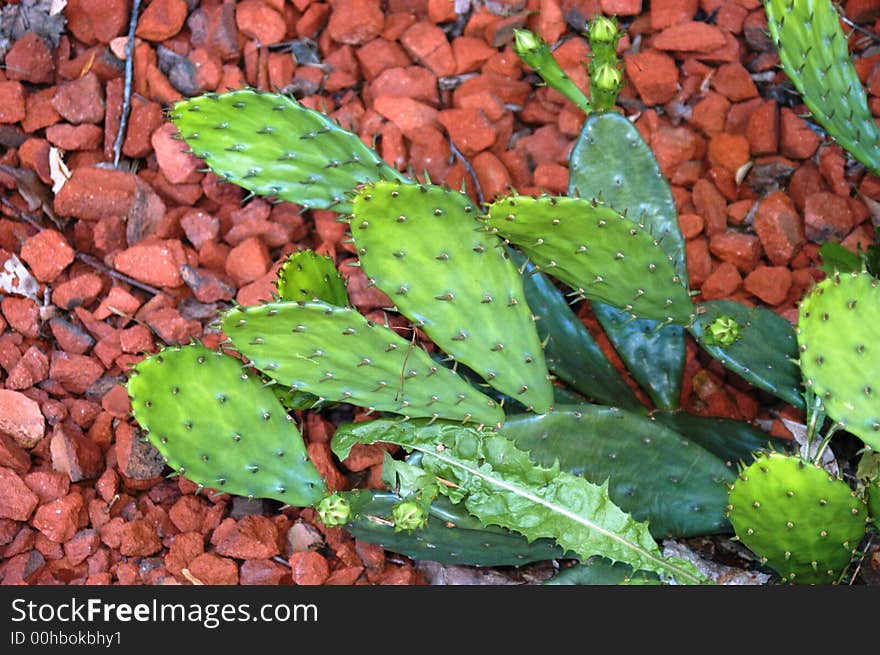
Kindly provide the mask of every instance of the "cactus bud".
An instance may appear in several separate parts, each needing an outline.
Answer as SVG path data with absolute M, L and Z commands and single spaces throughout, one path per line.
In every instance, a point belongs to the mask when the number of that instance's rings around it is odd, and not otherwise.
M 705 342 L 710 345 L 723 347 L 727 347 L 731 345 L 741 337 L 741 329 L 739 323 L 731 316 L 723 315 L 717 317 L 707 328 L 705 334 Z
M 618 28 L 616 20 L 603 16 L 597 16 L 594 20 L 590 22 L 588 29 L 588 36 L 591 44 L 594 48 L 596 44 L 610 44 L 615 43 L 618 37 Z
M 427 514 L 422 505 L 415 501 L 410 500 L 399 503 L 393 507 L 392 514 L 392 518 L 395 524 L 395 531 L 397 532 L 405 530 L 410 531 L 423 528 L 427 525 Z
M 622 81 L 621 71 L 614 66 L 609 64 L 602 64 L 596 71 L 592 81 L 597 90 L 608 92 L 614 92 L 618 90 Z
M 324 498 L 317 504 L 315 508 L 322 523 L 328 527 L 338 527 L 344 525 L 348 520 L 351 514 L 351 507 L 349 501 L 338 493 L 335 493 Z
M 542 44 L 540 39 L 531 31 L 524 29 L 515 29 L 514 34 L 515 38 L 514 49 L 520 57 L 527 56 L 530 54 L 537 53 L 540 49 Z

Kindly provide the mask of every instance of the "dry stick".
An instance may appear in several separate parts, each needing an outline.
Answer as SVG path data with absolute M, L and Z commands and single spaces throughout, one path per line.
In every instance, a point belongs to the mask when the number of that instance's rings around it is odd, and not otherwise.
M 454 156 L 463 164 L 474 184 L 474 189 L 480 205 L 480 209 L 484 211 L 486 206 L 485 199 L 475 170 L 471 164 L 450 138 L 449 141 L 451 150 Z
M 140 5 L 140 0 L 134 0 L 132 8 L 127 41 L 125 48 L 126 59 L 125 64 L 124 94 L 119 127 L 113 147 L 114 155 L 113 166 L 118 169 L 121 156 L 122 147 L 130 111 L 131 99 L 131 91 L 133 72 L 133 63 L 135 36 Z

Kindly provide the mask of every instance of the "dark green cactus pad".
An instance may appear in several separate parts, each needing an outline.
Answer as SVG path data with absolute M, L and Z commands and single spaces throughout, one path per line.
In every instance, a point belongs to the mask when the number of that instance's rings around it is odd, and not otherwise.
M 419 560 L 429 560 L 449 564 L 485 566 L 508 566 L 563 557 L 565 553 L 550 539 L 540 539 L 530 542 L 520 535 L 495 526 L 484 526 L 466 511 L 462 504 L 455 505 L 444 497 L 438 497 L 431 504 L 426 527 L 412 532 L 395 531 L 391 517 L 393 506 L 402 499 L 392 492 L 364 490 L 344 493 L 352 505 L 352 517 L 345 528 L 358 539 L 376 544 L 388 550 Z
M 699 304 L 698 319 L 690 328 L 691 333 L 702 347 L 725 367 L 757 387 L 773 394 L 795 407 L 803 407 L 803 399 L 801 395 L 801 374 L 797 363 L 797 346 L 794 328 L 786 319 L 763 307 L 750 307 L 734 301 L 720 300 Z M 732 317 L 740 326 L 740 337 L 729 346 L 722 346 L 707 342 L 706 329 L 720 316 Z
M 773 437 L 759 428 L 744 421 L 717 417 L 698 416 L 682 411 L 673 412 L 657 411 L 651 413 L 651 418 L 680 434 L 711 452 L 731 467 L 742 461 L 751 461 L 754 452 L 774 449 L 782 452 L 794 442 Z
M 783 68 L 815 118 L 840 145 L 875 173 L 880 173 L 880 131 L 869 108 L 866 94 L 851 59 L 847 37 L 841 28 L 839 15 L 830 0 L 764 0 L 770 34 L 777 48 Z
M 319 255 L 310 250 L 303 250 L 290 254 L 279 270 L 276 286 L 280 300 L 289 301 L 309 301 L 316 300 L 325 302 L 330 305 L 342 307 L 349 305 L 345 283 L 332 260 L 325 256 Z
M 880 346 L 878 342 L 880 319 L 880 290 L 877 279 L 866 273 L 836 274 L 822 281 L 800 303 L 797 337 L 801 368 L 805 383 L 821 400 L 827 414 L 842 427 L 859 437 L 875 450 L 880 450 L 880 389 L 877 384 L 877 375 L 880 370 Z
M 880 480 L 873 480 L 869 482 L 867 489 L 867 497 L 868 511 L 876 529 L 880 531 Z
M 326 494 L 325 484 L 307 455 L 303 440 L 293 421 L 259 376 L 248 372 L 239 359 L 199 345 L 189 345 L 164 350 L 139 362 L 127 386 L 135 417 L 148 434 L 148 438 L 176 472 L 202 486 L 241 496 L 274 499 L 293 506 L 310 506 Z
M 346 212 L 350 210 L 346 195 L 359 184 L 384 179 L 408 180 L 384 162 L 375 151 L 365 145 L 357 135 L 340 127 L 325 114 L 306 108 L 289 96 L 244 89 L 220 94 L 213 93 L 176 102 L 169 116 L 195 155 L 203 159 L 210 169 L 222 179 L 240 186 L 256 194 L 296 203 L 306 207 Z
M 692 441 L 654 421 L 631 412 L 594 405 L 558 407 L 545 416 L 520 415 L 508 417 L 502 432 L 521 449 L 529 451 L 535 461 L 545 466 L 557 461 L 562 469 L 598 484 L 608 479 L 610 500 L 638 520 L 647 522 L 653 537 L 682 537 L 722 532 L 729 529 L 724 513 L 727 500 L 727 486 L 736 476 L 720 459 Z
M 410 417 L 446 418 L 479 424 L 495 425 L 503 420 L 503 412 L 494 400 L 480 393 L 457 376 L 454 372 L 435 363 L 423 349 L 384 326 L 373 323 L 351 308 L 334 307 L 320 302 L 295 303 L 275 302 L 252 307 L 238 307 L 227 312 L 222 319 L 222 328 L 238 350 L 266 375 L 292 389 L 312 394 L 323 400 L 341 401 L 381 411 L 393 412 Z
M 642 405 L 623 378 L 602 351 L 582 322 L 571 309 L 564 295 L 547 276 L 539 272 L 524 255 L 511 249 L 510 256 L 523 272 L 523 286 L 527 303 L 538 319 L 536 324 L 549 368 L 561 380 L 578 392 L 604 404 L 630 409 L 641 409 Z M 559 390 L 557 386 L 557 401 Z
M 583 200 L 571 198 L 513 196 L 497 201 L 490 206 L 487 222 L 489 228 L 519 247 L 540 269 L 567 284 L 588 299 L 609 303 L 625 310 L 635 317 L 651 319 L 662 322 L 688 324 L 693 318 L 694 309 L 688 292 L 674 266 L 674 262 L 644 226 L 640 226 L 608 207 Z
M 845 481 L 831 475 L 823 469 L 798 457 L 774 453 L 763 453 L 758 455 L 753 463 L 742 471 L 730 490 L 728 510 L 729 517 L 738 538 L 786 581 L 797 584 L 834 584 L 846 570 L 866 530 L 866 506 Z
M 653 153 L 631 121 L 616 112 L 589 115 L 569 159 L 569 196 L 600 200 L 635 222 L 644 224 L 671 258 L 683 284 L 687 285 L 688 277 L 685 253 L 685 241 L 680 229 L 675 202 L 668 184 Z M 593 303 L 594 312 L 610 340 L 626 365 L 657 407 L 671 409 L 678 408 L 685 363 L 685 342 L 683 330 L 676 326 L 659 327 L 654 321 L 627 322 L 628 314 L 602 303 Z
M 593 557 L 585 561 L 563 570 L 543 584 L 548 585 L 575 585 L 579 586 L 588 585 L 606 586 L 623 584 L 632 579 L 648 580 L 659 582 L 659 578 L 655 574 L 640 571 L 634 575 L 631 567 L 621 562 L 612 562 L 607 559 L 599 557 Z
M 474 203 L 462 193 L 430 185 L 402 185 L 394 183 L 380 183 L 362 188 L 353 201 L 352 234 L 362 267 L 371 281 L 391 298 L 399 312 L 415 323 L 444 351 L 476 372 L 495 388 L 538 412 L 546 412 L 552 404 L 552 389 L 543 352 L 531 312 L 525 300 L 521 277 L 497 238 L 481 229 Z

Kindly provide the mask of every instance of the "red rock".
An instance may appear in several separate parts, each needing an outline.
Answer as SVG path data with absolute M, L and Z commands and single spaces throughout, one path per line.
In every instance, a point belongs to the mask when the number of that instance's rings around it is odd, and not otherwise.
M 696 14 L 698 7 L 698 0 L 651 0 L 650 5 L 650 22 L 652 31 L 658 31 L 676 24 L 691 21 Z
M 334 4 L 327 28 L 330 37 L 334 42 L 352 45 L 361 45 L 380 35 L 384 26 L 385 16 L 377 0 L 337 0 Z
M 97 320 L 104 320 L 112 316 L 121 314 L 126 315 L 133 316 L 141 306 L 141 301 L 129 292 L 118 285 L 112 286 L 107 294 L 93 314 Z
M 686 241 L 686 258 L 691 286 L 695 288 L 699 288 L 712 272 L 712 262 L 709 250 L 708 241 L 703 237 L 698 237 L 691 240 Z
M 39 504 L 39 497 L 32 492 L 17 473 L 7 467 L 0 467 L 0 518 L 11 519 L 17 521 L 27 521 Z
M 159 537 L 155 526 L 144 520 L 136 520 L 125 523 L 122 527 L 120 549 L 122 555 L 130 557 L 145 557 L 153 554 L 162 549 L 162 543 Z
M 439 77 L 455 75 L 456 63 L 452 47 L 449 43 L 445 33 L 441 28 L 426 22 L 419 22 L 414 24 L 406 30 L 401 37 L 401 44 L 413 60 L 425 66 Z
M 31 524 L 51 541 L 57 543 L 62 543 L 68 541 L 76 534 L 79 515 L 83 507 L 83 496 L 78 492 L 72 492 L 62 498 L 43 505 L 38 508 Z
M 101 545 L 100 536 L 96 529 L 84 529 L 78 531 L 71 540 L 64 543 L 64 553 L 70 565 L 75 566 L 81 563 L 98 551 Z
M 21 126 L 24 131 L 28 133 L 32 133 L 56 123 L 61 119 L 50 103 L 55 91 L 55 87 L 48 87 L 32 93 L 28 95 L 25 101 L 26 105 L 26 115 L 21 122 Z
M 76 354 L 84 354 L 94 343 L 94 339 L 80 328 L 62 319 L 54 318 L 49 323 L 52 334 L 60 347 L 65 351 Z
M 744 282 L 744 288 L 750 293 L 769 305 L 775 306 L 785 301 L 792 284 L 792 273 L 787 267 L 774 267 L 760 266 L 747 276 Z
M 822 149 L 819 154 L 819 170 L 822 176 L 826 181 L 833 192 L 839 196 L 846 198 L 850 197 L 850 185 L 845 173 L 846 159 L 844 152 L 839 145 L 835 144 Z
M 53 282 L 62 271 L 73 261 L 75 253 L 62 234 L 52 229 L 46 229 L 28 238 L 22 246 L 21 253 L 22 260 L 27 263 L 35 277 L 42 282 Z
M 168 515 L 173 524 L 182 532 L 200 532 L 203 528 L 208 509 L 207 503 L 196 496 L 182 496 L 169 510 Z
M 455 74 L 460 75 L 472 72 L 479 71 L 482 67 L 497 51 L 486 44 L 485 39 L 463 36 L 453 40 L 451 45 L 456 66 Z
M 626 75 L 645 104 L 652 105 L 665 103 L 672 99 L 677 94 L 678 70 L 674 60 L 666 54 L 652 50 L 644 50 L 636 54 L 627 54 L 624 58 Z
M 58 86 L 51 103 L 56 112 L 67 121 L 74 124 L 88 123 L 93 124 L 99 123 L 104 119 L 105 107 L 105 100 L 103 88 L 97 75 L 91 71 L 77 79 L 66 82 Z
M 34 32 L 28 32 L 13 42 L 12 46 L 6 54 L 5 59 L 5 72 L 9 79 L 29 82 L 35 84 L 51 84 L 54 79 L 54 64 L 52 54 L 43 39 Z
M 534 184 L 540 189 L 551 195 L 565 195 L 568 187 L 569 175 L 568 168 L 559 164 L 547 162 L 543 162 L 536 167 L 534 173 Z
M 294 552 L 289 559 L 293 583 L 297 585 L 322 585 L 330 575 L 329 566 L 327 562 L 322 555 L 314 551 Z
M 696 21 L 688 21 L 668 27 L 655 36 L 652 42 L 653 47 L 659 50 L 666 50 L 682 52 L 690 52 L 709 53 L 724 47 L 726 43 L 723 32 L 716 27 L 707 23 Z
M 708 159 L 711 165 L 726 169 L 729 173 L 734 173 L 750 160 L 750 148 L 748 140 L 743 136 L 721 132 L 712 136 L 708 146 Z
M 30 454 L 15 442 L 13 438 L 0 431 L 0 466 L 4 466 L 14 471 L 20 475 L 25 475 L 30 468 L 31 464 Z
M 88 150 L 96 150 L 100 147 L 103 136 L 103 131 L 99 126 L 90 124 L 77 125 L 59 124 L 50 126 L 46 132 L 46 138 L 53 145 L 65 151 Z
M 149 480 L 160 476 L 165 468 L 165 460 L 156 448 L 150 443 L 141 440 L 143 434 L 127 422 L 121 420 L 116 427 L 114 445 L 119 472 L 127 478 L 138 480 Z
M 94 301 L 101 292 L 103 285 L 101 278 L 95 273 L 84 273 L 56 286 L 52 294 L 52 302 L 61 309 L 72 310 L 78 306 L 87 305 Z M 65 346 L 63 350 L 70 350 Z
M 6 382 L 7 389 L 26 389 L 42 382 L 48 375 L 49 364 L 46 356 L 37 346 L 31 346 L 22 356 L 10 372 Z
M 230 251 L 225 270 L 237 286 L 241 287 L 256 280 L 268 272 L 272 264 L 267 248 L 261 240 L 255 237 L 250 237 Z
M 180 224 L 184 231 L 188 240 L 195 248 L 200 249 L 205 242 L 217 239 L 219 235 L 220 225 L 219 219 L 201 210 L 193 209 L 183 215 L 180 220 Z
M 831 192 L 816 192 L 807 197 L 804 212 L 805 238 L 815 243 L 823 243 L 829 240 L 840 241 L 853 229 L 853 217 L 846 199 Z
M 189 12 L 186 0 L 153 0 L 143 11 L 139 17 L 136 35 L 141 38 L 151 41 L 160 42 L 169 39 L 177 34 L 181 30 Z
M 67 19 L 67 26 L 76 38 L 89 46 L 97 42 L 108 43 L 114 38 L 124 33 L 127 28 L 131 3 L 124 0 L 68 0 L 65 15 Z
M 750 152 L 754 156 L 775 154 L 779 148 L 780 132 L 780 123 L 778 107 L 774 100 L 767 100 L 752 114 L 748 121 L 745 135 L 750 145 Z
M 175 308 L 165 307 L 150 312 L 145 319 L 149 327 L 156 332 L 159 339 L 167 343 L 184 344 L 193 338 L 201 336 L 202 331 L 201 324 L 196 320 L 186 320 Z
M 49 375 L 54 380 L 60 383 L 67 391 L 77 394 L 84 394 L 91 386 L 104 372 L 103 367 L 92 357 L 67 353 L 62 351 L 52 350 Z
M 361 72 L 367 81 L 373 80 L 386 70 L 394 68 L 403 68 L 410 65 L 411 61 L 399 44 L 380 37 L 369 41 L 357 49 L 355 53 Z
M 705 134 L 710 136 L 724 130 L 725 122 L 725 118 L 730 108 L 730 102 L 721 94 L 710 91 L 704 94 L 701 100 L 694 106 L 691 117 L 690 122 L 699 128 Z
M 680 228 L 685 239 L 692 239 L 702 233 L 704 226 L 704 221 L 701 215 L 695 214 L 680 214 L 678 218 Z
M 50 451 L 53 469 L 60 472 L 67 474 L 72 482 L 99 477 L 104 467 L 104 459 L 100 447 L 93 441 L 74 430 L 59 423 L 54 427 L 50 443 Z
M 236 585 L 239 581 L 238 568 L 233 560 L 210 553 L 205 553 L 196 557 L 189 564 L 189 573 L 205 585 Z
M 161 171 L 167 180 L 173 184 L 189 183 L 199 179 L 198 169 L 203 167 L 203 162 L 192 154 L 185 152 L 186 144 L 175 137 L 179 134 L 177 129 L 172 123 L 166 123 L 152 133 L 151 142 Z
M 611 16 L 632 16 L 640 14 L 642 9 L 641 0 L 600 0 L 601 9 L 604 14 Z
M 439 113 L 438 120 L 446 129 L 452 140 L 465 156 L 471 157 L 483 150 L 490 148 L 494 143 L 497 135 L 494 127 L 481 110 L 477 109 L 446 109 Z
M 27 337 L 36 339 L 39 335 L 40 319 L 40 313 L 37 304 L 30 298 L 11 296 L 6 296 L 0 303 L 0 308 L 5 319 L 14 330 Z
M 267 559 L 279 554 L 280 550 L 278 546 L 279 536 L 276 525 L 268 517 L 257 515 L 248 515 L 236 522 L 233 518 L 227 519 L 216 528 L 211 539 L 218 554 L 239 559 Z
M 783 107 L 780 111 L 780 154 L 786 157 L 794 159 L 806 159 L 812 156 L 822 139 L 808 126 L 808 124 L 789 108 Z
M 734 265 L 727 262 L 722 262 L 703 283 L 701 288 L 702 300 L 706 301 L 731 297 L 734 292 L 739 288 L 742 283 L 742 278 Z
M 374 100 L 374 107 L 376 111 L 389 120 L 393 121 L 402 131 L 406 135 L 410 137 L 420 131 L 435 124 L 438 116 L 438 111 L 426 104 L 407 98 L 399 98 L 391 96 L 380 96 Z
M 251 559 L 242 563 L 240 570 L 240 585 L 250 585 L 273 586 L 280 584 L 282 579 L 289 574 L 287 569 L 282 565 L 275 561 L 268 559 Z
M 180 242 L 176 240 L 150 240 L 142 242 L 116 254 L 113 261 L 114 268 L 120 272 L 151 285 L 159 287 L 179 287 L 182 283 L 179 267 L 187 262 Z
M 731 263 L 742 273 L 748 273 L 755 269 L 760 258 L 761 250 L 759 239 L 753 235 L 733 232 L 728 232 L 713 235 L 710 240 L 710 252 L 723 261 Z
M 430 71 L 420 66 L 408 66 L 404 68 L 390 68 L 382 72 L 368 87 L 367 97 L 377 98 L 381 96 L 406 97 L 435 106 L 439 103 L 439 95 L 437 85 L 437 77 Z
M 788 195 L 782 192 L 773 192 L 760 202 L 754 218 L 754 229 L 761 241 L 762 246 L 769 260 L 777 266 L 785 266 L 798 253 L 805 243 L 805 237 L 801 221 Z
M 703 219 L 705 232 L 709 237 L 726 230 L 727 203 L 714 184 L 704 178 L 697 181 L 693 187 L 692 198 L 696 211 Z
M 246 0 L 235 5 L 235 20 L 239 30 L 244 36 L 256 40 L 262 45 L 274 44 L 284 40 L 286 33 L 286 25 L 282 16 L 275 9 L 259 0 Z
M 0 124 L 9 124 L 21 122 L 25 117 L 25 99 L 23 87 L 20 81 L 0 81 Z
M 38 403 L 20 392 L 6 389 L 0 389 L 0 431 L 12 437 L 19 446 L 26 449 L 33 448 L 43 437 L 45 433 L 45 422 Z
M 54 209 L 57 214 L 88 220 L 97 220 L 113 216 L 126 216 L 134 203 L 137 192 L 136 176 L 127 172 L 87 167 L 81 167 L 74 170 L 71 177 L 55 197 Z
M 758 91 L 747 69 L 738 62 L 730 62 L 718 67 L 711 79 L 712 87 L 731 101 L 738 102 L 759 96 Z

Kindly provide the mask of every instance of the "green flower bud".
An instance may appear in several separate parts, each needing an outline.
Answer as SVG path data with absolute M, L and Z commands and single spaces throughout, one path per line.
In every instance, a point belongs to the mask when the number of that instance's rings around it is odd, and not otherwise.
M 597 90 L 608 92 L 614 92 L 618 90 L 622 82 L 622 75 L 619 69 L 612 65 L 607 63 L 599 66 L 596 70 L 592 77 L 592 82 Z
M 590 22 L 588 29 L 588 36 L 591 44 L 608 44 L 615 43 L 618 37 L 618 28 L 616 20 L 603 16 L 597 16 L 594 20 Z
M 351 514 L 351 507 L 349 501 L 338 493 L 335 493 L 324 498 L 317 504 L 315 508 L 322 523 L 328 527 L 338 527 L 346 524 Z
M 706 329 L 704 335 L 704 341 L 709 345 L 714 346 L 727 347 L 731 345 L 741 337 L 741 330 L 740 326 L 734 318 L 725 314 L 716 318 Z
M 418 503 L 414 501 L 404 501 L 394 506 L 392 512 L 392 518 L 395 524 L 395 531 L 397 532 L 405 530 L 410 531 L 423 528 L 427 525 L 427 514 L 424 508 Z
M 515 50 L 520 56 L 538 52 L 541 47 L 541 40 L 535 34 L 528 30 L 524 29 L 514 29 L 515 42 L 514 45 Z

